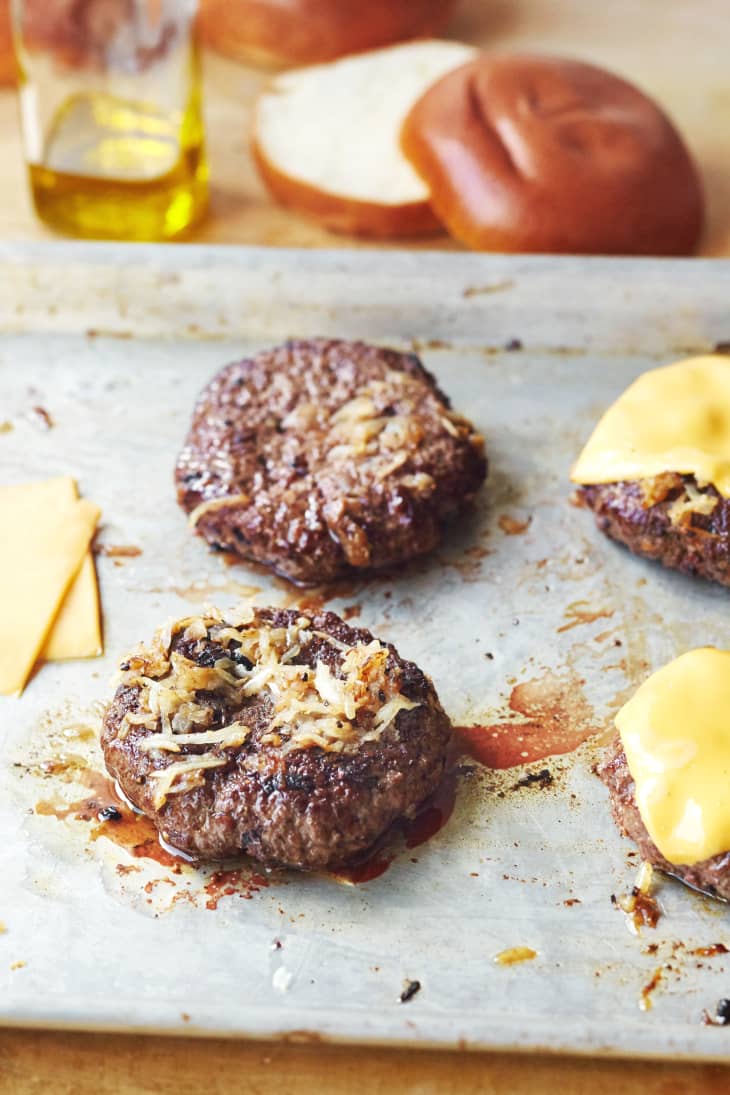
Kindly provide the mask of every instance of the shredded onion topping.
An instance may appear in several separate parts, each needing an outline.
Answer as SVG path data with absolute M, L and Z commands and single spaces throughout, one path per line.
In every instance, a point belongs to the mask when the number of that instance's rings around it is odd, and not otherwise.
M 258 741 L 283 753 L 315 747 L 335 753 L 352 752 L 365 742 L 377 740 L 401 713 L 420 706 L 401 693 L 402 670 L 389 659 L 389 649 L 377 640 L 349 645 L 316 628 L 308 616 L 300 616 L 289 626 L 275 627 L 249 609 L 235 620 L 225 619 L 213 609 L 204 615 L 177 620 L 160 629 L 149 644 L 141 644 L 121 665 L 120 680 L 124 686 L 138 689 L 137 704 L 121 720 L 119 737 L 146 730 L 134 744 L 153 759 L 155 766 L 147 778 L 153 782 L 153 804 L 162 808 L 169 795 L 189 791 L 204 784 L 206 771 L 235 762 L 256 771 L 259 758 L 243 749 L 252 732 L 245 713 L 254 703 L 260 728 L 262 705 L 269 720 Z M 225 726 L 216 725 L 221 710 L 233 713 Z M 317 657 L 307 657 L 307 647 L 318 642 Z

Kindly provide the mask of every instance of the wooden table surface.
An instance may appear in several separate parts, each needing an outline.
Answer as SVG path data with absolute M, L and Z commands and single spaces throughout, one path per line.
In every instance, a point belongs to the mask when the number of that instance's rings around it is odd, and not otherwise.
M 730 1071 L 721 1066 L 660 1064 L 567 1058 L 369 1049 L 316 1045 L 270 1044 L 6 1030 L 0 1032 L 0 1095 L 124 1095 L 142 1093 L 186 1095 L 205 1090 L 210 1095 L 356 1092 L 366 1095 L 406 1089 L 423 1095 L 480 1092 L 509 1095 L 603 1095 L 620 1090 L 623 1095 L 713 1095 L 730 1091 Z M 727 0 L 483 0 L 466 0 L 452 27 L 452 35 L 498 49 L 527 48 L 569 54 L 605 65 L 639 84 L 665 106 L 681 128 L 700 164 L 706 187 L 708 219 L 702 254 L 730 256 L 730 7 Z M 206 106 L 212 174 L 211 215 L 193 238 L 206 242 L 307 247 L 372 246 L 329 234 L 269 203 L 246 152 L 249 103 L 266 76 L 210 56 L 206 60 Z M 35 219 L 27 197 L 13 93 L 0 92 L 0 239 L 37 239 L 49 235 Z M 446 237 L 415 246 L 456 247 Z M 730 1031 L 717 1030 L 718 1039 L 725 1040 L 730 1061 Z

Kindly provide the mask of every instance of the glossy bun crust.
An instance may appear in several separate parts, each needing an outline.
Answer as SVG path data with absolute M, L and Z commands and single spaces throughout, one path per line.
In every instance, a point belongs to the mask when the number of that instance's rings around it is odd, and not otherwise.
M 204 39 L 214 48 L 227 55 L 269 65 L 301 65 L 317 63 L 415 38 L 433 36 L 445 27 L 457 0 L 370 0 L 366 3 L 349 3 L 344 0 L 236 0 L 201 0 L 201 26 Z
M 402 131 L 403 150 L 430 189 L 432 205 L 451 233 L 472 249 L 497 251 L 675 255 L 690 254 L 698 244 L 703 222 L 703 195 L 697 170 L 677 130 L 658 106 L 632 85 L 602 69 L 571 60 L 531 55 L 482 57 L 453 71 L 428 90 L 411 111 Z
M 14 84 L 16 77 L 16 65 L 13 47 L 9 8 L 7 4 L 0 4 L 0 86 Z

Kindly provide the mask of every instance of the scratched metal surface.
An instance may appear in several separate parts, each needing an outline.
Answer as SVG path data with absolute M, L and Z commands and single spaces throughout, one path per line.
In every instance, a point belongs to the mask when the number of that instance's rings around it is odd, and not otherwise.
M 35 814 L 39 799 L 78 799 L 84 789 L 34 775 L 34 766 L 64 747 L 97 761 L 94 740 L 79 740 L 78 726 L 93 725 L 92 703 L 105 697 L 117 655 L 165 619 L 205 600 L 226 606 L 258 586 L 258 599 L 286 600 L 283 588 L 245 567 L 228 569 L 191 536 L 172 496 L 171 472 L 196 393 L 218 366 L 243 352 L 295 333 L 357 335 L 398 345 L 416 344 L 457 407 L 471 416 L 487 436 L 492 472 L 476 511 L 432 558 L 409 571 L 348 590 L 332 605 L 360 604 L 360 620 L 428 670 L 456 725 L 526 721 L 509 708 L 510 695 L 535 695 L 561 727 L 604 732 L 621 697 L 649 671 L 693 644 L 727 642 L 727 593 L 639 562 L 598 536 L 588 515 L 569 505 L 568 466 L 602 408 L 643 368 L 730 338 L 730 263 L 626 262 L 437 255 L 312 253 L 178 247 L 170 249 L 56 245 L 0 248 L 0 419 L 13 427 L 0 435 L 0 479 L 9 483 L 69 472 L 103 509 L 102 540 L 143 548 L 136 559 L 99 558 L 107 654 L 100 660 L 42 667 L 21 700 L 0 700 L 0 922 L 0 1023 L 304 1038 L 706 1058 L 726 1057 L 727 1036 L 699 1020 L 727 991 L 730 962 L 692 957 L 692 948 L 729 940 L 727 911 L 669 881 L 659 885 L 663 919 L 637 940 L 609 898 L 631 888 L 637 863 L 612 827 L 603 788 L 591 772 L 595 743 L 551 761 L 553 787 L 512 790 L 521 777 L 546 762 L 492 775 L 464 758 L 451 821 L 430 842 L 401 852 L 383 877 L 353 888 L 323 877 L 274 875 L 246 900 L 230 895 L 208 910 L 200 876 L 136 860 L 103 838 L 91 843 L 87 824 Z M 536 959 L 510 968 L 493 963 L 494 954 L 517 945 L 534 948 Z M 650 1011 L 639 1010 L 640 991 L 660 965 L 664 971 Z M 422 991 L 405 1005 L 397 1002 L 405 979 L 419 979 Z M 56 424 L 43 432 L 29 411 L 40 403 Z

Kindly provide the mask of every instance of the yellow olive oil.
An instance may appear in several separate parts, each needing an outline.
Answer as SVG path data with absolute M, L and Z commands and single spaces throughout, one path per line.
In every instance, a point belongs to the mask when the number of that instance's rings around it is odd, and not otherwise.
M 82 237 L 136 241 L 173 239 L 199 221 L 207 205 L 208 169 L 205 154 L 199 83 L 195 86 L 185 110 L 166 113 L 159 108 L 96 90 L 78 92 L 68 97 L 55 114 L 46 133 L 41 162 L 29 164 L 30 184 L 36 211 L 45 222 L 62 233 Z

